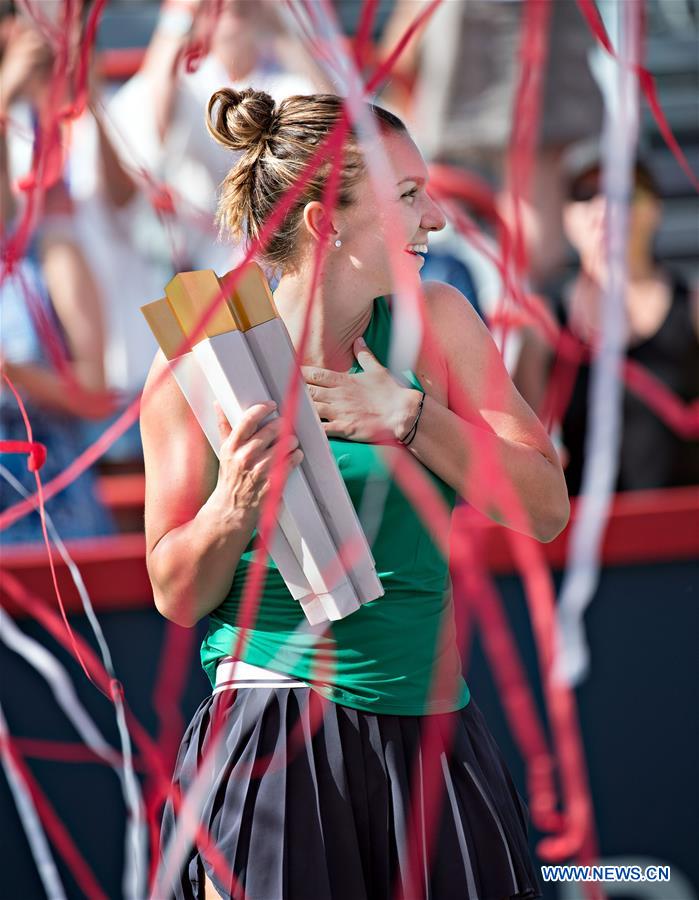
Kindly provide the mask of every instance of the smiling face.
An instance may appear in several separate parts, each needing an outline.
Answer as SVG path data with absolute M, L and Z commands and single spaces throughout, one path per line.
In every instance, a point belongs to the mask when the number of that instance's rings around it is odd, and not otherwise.
M 428 250 L 428 232 L 440 230 L 445 226 L 445 215 L 426 192 L 427 168 L 419 150 L 407 133 L 384 130 L 381 140 L 392 174 L 386 198 L 379 198 L 369 173 L 365 173 L 353 191 L 355 201 L 347 208 L 336 212 L 333 217 L 335 233 L 331 237 L 330 251 L 337 262 L 350 269 L 349 275 L 362 275 L 362 284 L 376 296 L 391 293 L 393 286 L 389 256 L 389 238 L 399 246 L 401 254 L 398 264 L 410 266 L 416 276 L 424 264 L 423 254 Z M 336 250 L 332 245 L 338 237 L 343 245 Z

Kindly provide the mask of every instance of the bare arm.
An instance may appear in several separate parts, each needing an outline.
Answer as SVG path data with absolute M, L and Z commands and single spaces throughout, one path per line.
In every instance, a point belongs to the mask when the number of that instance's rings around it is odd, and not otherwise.
M 234 431 L 222 415 L 218 415 L 222 441 L 220 466 L 172 375 L 167 372 L 167 363 L 159 352 L 149 374 L 142 398 L 141 423 L 146 479 L 145 524 L 148 569 L 156 607 L 163 616 L 188 628 L 221 604 L 229 590 L 238 563 L 252 535 L 267 488 L 267 480 L 280 422 L 278 418 L 259 429 L 260 423 L 274 407 L 269 404 L 252 406 Z M 298 465 L 303 454 L 291 446 L 291 465 Z
M 99 177 L 102 191 L 112 205 L 118 209 L 124 207 L 133 197 L 137 190 L 136 183 L 123 166 L 106 130 L 99 113 L 94 113 L 98 136 L 99 156 Z
M 40 246 L 43 277 L 54 309 L 68 344 L 70 373 L 72 381 L 48 366 L 36 363 L 20 363 L 4 362 L 4 368 L 13 383 L 39 406 L 88 419 L 101 419 L 115 410 L 114 397 L 106 391 L 104 367 L 104 327 L 101 297 L 92 273 L 80 248 L 69 234 L 60 232 L 57 223 L 53 230 L 43 237 Z M 46 198 L 48 213 L 70 213 L 70 201 L 62 185 L 57 185 Z
M 28 91 L 46 71 L 47 64 L 50 60 L 50 51 L 40 34 L 20 16 L 14 16 L 4 35 L 4 45 L 0 48 L 0 226 L 4 232 L 15 215 L 17 207 L 11 188 L 6 134 L 9 112 L 13 102 Z
M 495 454 L 498 460 L 500 471 L 510 479 L 529 518 L 531 535 L 542 541 L 552 540 L 566 525 L 569 514 L 569 502 L 560 461 L 543 426 L 512 384 L 489 332 L 465 298 L 455 289 L 439 283 L 428 283 L 425 287 L 430 322 L 443 349 L 448 379 L 448 408 L 426 396 L 416 436 L 409 448 L 417 458 L 487 515 L 494 515 L 490 500 L 496 496 L 497 485 L 474 484 L 469 477 L 475 461 L 474 454 Z M 508 510 L 498 509 L 500 520 L 512 528 Z
M 114 412 L 115 404 L 113 395 L 106 392 L 83 391 L 79 385 L 70 385 L 52 369 L 36 363 L 22 363 L 18 364 L 1 359 L 2 369 L 16 388 L 28 397 L 38 406 L 66 413 L 82 419 L 100 420 Z
M 172 117 L 177 89 L 178 76 L 176 70 L 176 65 L 179 55 L 189 39 L 189 34 L 186 29 L 188 20 L 192 22 L 198 10 L 199 0 L 179 0 L 179 2 L 169 2 L 162 3 L 159 21 L 147 49 L 141 71 L 150 90 L 158 137 L 162 142 L 166 138 Z
M 40 247 L 42 270 L 52 304 L 64 331 L 70 354 L 73 372 L 78 383 L 87 390 L 102 392 L 105 388 L 104 356 L 105 352 L 105 329 L 102 299 L 97 283 L 80 247 L 70 233 L 65 235 L 56 228 L 49 231 L 42 239 Z

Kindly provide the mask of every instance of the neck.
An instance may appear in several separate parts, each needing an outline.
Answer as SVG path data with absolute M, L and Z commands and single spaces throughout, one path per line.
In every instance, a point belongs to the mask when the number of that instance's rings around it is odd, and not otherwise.
M 299 360 L 301 365 L 313 365 L 338 371 L 347 371 L 354 362 L 353 344 L 358 337 L 362 336 L 370 321 L 373 309 L 373 298 L 367 297 L 365 301 L 358 302 L 356 294 L 326 276 L 316 289 L 312 301 L 310 297 L 311 278 L 309 273 L 294 273 L 282 277 L 274 294 L 275 305 L 289 332 L 292 342 L 297 351 L 300 345 L 306 312 L 310 300 L 312 304 L 309 323 L 309 331 L 303 356 Z

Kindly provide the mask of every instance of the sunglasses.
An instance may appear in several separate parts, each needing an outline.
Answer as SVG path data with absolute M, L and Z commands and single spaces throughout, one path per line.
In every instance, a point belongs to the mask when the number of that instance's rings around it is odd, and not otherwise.
M 603 193 L 602 187 L 599 181 L 584 181 L 573 185 L 570 190 L 570 201 L 580 203 L 587 203 Z M 629 199 L 632 203 L 644 196 L 654 196 L 653 192 L 649 191 L 644 185 L 638 183 L 633 186 L 633 190 Z

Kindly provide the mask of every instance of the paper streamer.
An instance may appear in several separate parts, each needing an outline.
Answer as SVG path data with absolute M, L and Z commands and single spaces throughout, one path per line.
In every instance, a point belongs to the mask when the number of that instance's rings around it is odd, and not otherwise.
M 625 303 L 628 206 L 638 131 L 638 83 L 633 70 L 640 56 L 640 24 L 641 8 L 639 0 L 629 0 L 623 4 L 605 4 L 602 8 L 609 16 L 609 30 L 614 33 L 623 63 L 597 55 L 595 70 L 604 101 L 602 177 L 607 211 L 607 260 L 609 273 L 601 303 L 602 317 L 600 341 L 592 361 L 589 396 L 590 411 L 581 492 L 576 520 L 571 528 L 568 564 L 561 587 L 558 614 L 559 644 L 555 670 L 556 677 L 574 686 L 583 680 L 589 669 L 589 650 L 584 630 L 583 617 L 599 582 L 601 545 L 612 502 L 618 469 L 622 419 L 623 384 L 622 373 L 626 336 Z
M 128 814 L 126 822 L 125 849 L 124 896 L 138 898 L 145 896 L 147 873 L 147 838 L 142 797 L 139 784 L 134 771 L 132 746 L 127 726 L 123 700 L 119 692 L 112 692 L 121 750 L 121 768 L 114 768 L 119 777 Z M 70 556 L 48 513 L 44 512 L 48 532 L 69 571 L 98 644 L 104 667 L 112 680 L 116 680 L 111 654 L 79 569 Z M 28 497 L 28 493 L 7 468 L 0 464 L 0 475 L 22 495 Z M 86 743 L 112 766 L 111 750 L 108 755 L 100 735 L 94 747 L 86 738 Z M 53 665 L 60 666 L 57 660 L 51 656 L 52 662 L 43 661 L 44 667 Z M 32 660 L 25 656 L 28 662 L 38 668 Z M 70 699 L 69 693 L 64 693 L 62 697 Z M 48 681 L 55 695 L 54 685 Z M 37 648 L 47 653 L 38 643 Z M 66 714 L 73 720 L 66 708 Z M 85 736 L 76 724 L 77 730 Z M 0 614 L 6 615 L 1 609 Z M 13 629 L 14 624 L 9 620 Z
M 5 774 L 39 875 L 49 900 L 65 900 L 66 895 L 47 839 L 27 785 L 9 750 L 9 731 L 0 703 L 0 757 Z
M 56 848 L 60 853 L 82 892 L 93 900 L 107 900 L 89 865 L 80 854 L 68 831 L 33 777 L 30 770 L 15 748 L 0 709 L 2 724 L 0 728 L 0 742 L 3 758 L 10 760 L 13 775 L 18 776 L 30 797 L 34 810 Z M 43 873 L 50 877 L 52 860 L 42 854 L 41 863 Z M 26 826 L 33 828 L 36 823 L 29 811 Z M 41 839 L 34 845 L 37 850 L 42 851 Z M 26 808 L 22 807 L 20 812 L 25 812 Z M 38 833 L 33 830 L 33 837 Z
M 114 761 L 115 755 L 111 746 L 104 738 L 79 700 L 66 670 L 48 650 L 36 641 L 23 634 L 6 612 L 0 608 L 0 638 L 6 646 L 15 652 L 44 677 L 56 701 L 90 749 L 113 768 L 120 780 L 127 804 L 126 842 L 124 896 L 133 900 L 138 900 L 145 895 L 145 878 L 147 871 L 145 852 L 143 817 L 140 811 L 140 793 L 135 785 L 130 783 L 126 763 L 122 766 Z

